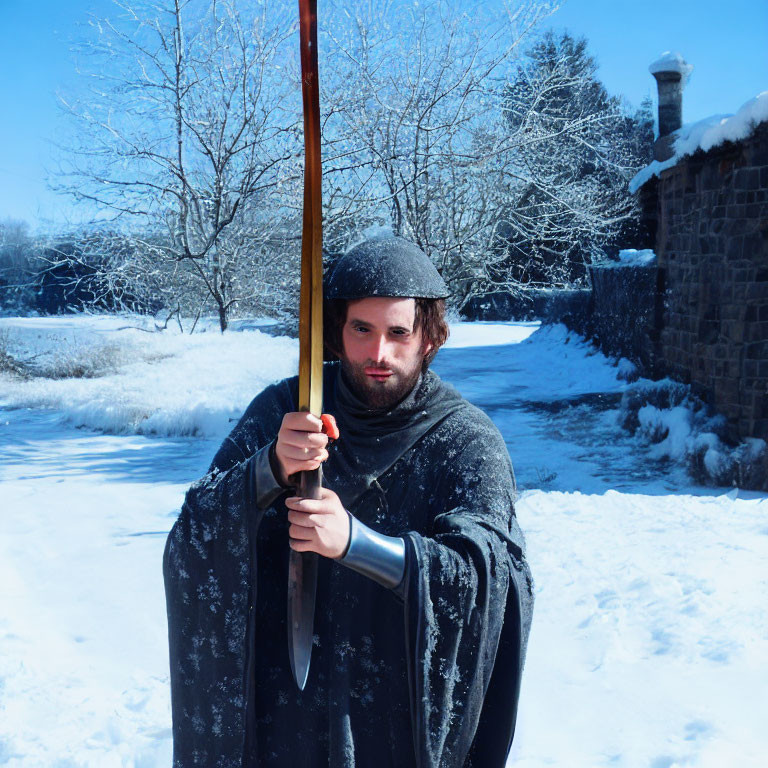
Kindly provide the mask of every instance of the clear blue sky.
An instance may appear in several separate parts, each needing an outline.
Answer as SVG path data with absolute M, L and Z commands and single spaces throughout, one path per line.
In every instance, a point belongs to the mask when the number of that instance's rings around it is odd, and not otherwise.
M 768 0 L 566 0 L 544 26 L 588 38 L 588 49 L 600 66 L 598 74 L 611 94 L 624 94 L 636 107 L 646 94 L 656 97 L 655 83 L 647 66 L 665 50 L 679 50 L 695 68 L 684 93 L 683 120 L 688 123 L 716 113 L 734 113 L 745 101 L 768 89 Z M 57 151 L 51 146 L 62 126 L 56 103 L 56 92 L 65 93 L 76 86 L 75 62 L 69 49 L 71 41 L 80 35 L 79 25 L 87 22 L 89 12 L 107 16 L 113 8 L 108 0 L 0 0 L 0 220 L 9 217 L 25 219 L 33 225 L 44 219 L 66 219 L 70 206 L 46 190 L 46 168 L 53 165 Z

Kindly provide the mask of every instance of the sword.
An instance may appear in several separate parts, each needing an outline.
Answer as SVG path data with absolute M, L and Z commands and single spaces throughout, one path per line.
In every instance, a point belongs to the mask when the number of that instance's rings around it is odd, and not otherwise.
M 320 417 L 322 410 L 323 342 L 322 291 L 322 226 L 320 128 L 317 40 L 317 0 L 299 0 L 302 86 L 305 142 L 305 155 L 299 332 L 300 345 L 298 409 Z M 292 674 L 300 691 L 305 687 L 311 658 L 318 561 L 317 553 L 300 553 L 290 549 L 288 583 L 288 647 Z M 322 479 L 322 470 L 301 472 L 298 496 L 318 500 Z

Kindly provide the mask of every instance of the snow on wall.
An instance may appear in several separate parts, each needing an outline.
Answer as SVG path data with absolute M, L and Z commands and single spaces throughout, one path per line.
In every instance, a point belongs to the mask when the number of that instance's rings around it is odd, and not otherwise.
M 618 255 L 619 261 L 602 262 L 594 266 L 601 268 L 618 268 L 626 266 L 650 266 L 656 263 L 656 255 L 652 249 L 621 249 Z
M 686 124 L 672 134 L 675 138 L 673 143 L 674 155 L 663 162 L 655 160 L 636 174 L 629 182 L 630 193 L 634 193 L 653 176 L 658 176 L 662 171 L 674 166 L 683 157 L 692 154 L 699 149 L 706 151 L 727 141 L 739 141 L 749 136 L 757 125 L 768 120 L 768 89 L 749 100 L 733 115 L 715 115 L 696 122 Z

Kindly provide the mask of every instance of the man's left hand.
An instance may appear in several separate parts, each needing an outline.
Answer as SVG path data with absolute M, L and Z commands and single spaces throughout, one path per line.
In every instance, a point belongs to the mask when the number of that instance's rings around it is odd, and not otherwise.
M 289 532 L 289 544 L 292 549 L 299 552 L 315 552 L 323 556 L 334 559 L 340 558 L 347 548 L 350 534 L 350 524 L 348 515 L 339 498 L 331 489 L 321 488 L 321 499 L 317 500 L 294 497 L 287 498 L 285 503 L 289 510 L 287 516 L 290 523 Z

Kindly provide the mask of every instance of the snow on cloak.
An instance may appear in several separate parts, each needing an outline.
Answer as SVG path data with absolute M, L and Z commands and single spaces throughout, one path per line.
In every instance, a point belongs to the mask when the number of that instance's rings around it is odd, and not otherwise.
M 402 635 L 405 646 L 414 756 L 412 764 L 420 768 L 503 767 L 513 737 L 522 671 L 533 606 L 533 583 L 524 555 L 524 540 L 514 515 L 514 476 L 503 439 L 484 413 L 456 396 L 444 419 L 431 427 L 428 443 L 443 446 L 440 454 L 426 457 L 438 475 L 447 465 L 458 480 L 443 509 L 422 529 L 402 531 L 408 551 Z M 276 436 L 284 413 L 295 408 L 297 380 L 293 378 L 267 388 L 255 398 L 215 458 L 208 474 L 189 489 L 178 519 L 168 536 L 163 561 L 168 613 L 175 767 L 238 768 L 252 764 L 247 755 L 257 754 L 248 709 L 252 670 L 256 622 L 253 608 L 260 578 L 256 539 L 264 514 L 250 505 L 246 459 Z M 430 371 L 418 391 L 425 405 L 437 391 L 450 402 L 449 387 Z M 326 366 L 326 410 L 333 414 L 337 366 Z M 285 605 L 274 606 L 275 624 L 263 629 L 268 632 L 284 625 Z M 460 450 L 445 451 L 457 433 L 464 436 Z M 275 506 L 284 520 L 285 507 L 280 500 Z M 357 511 L 340 492 L 343 501 L 354 515 Z M 285 645 L 284 630 L 275 641 Z M 355 766 L 353 755 L 343 768 Z M 347 570 L 329 561 L 330 568 Z

